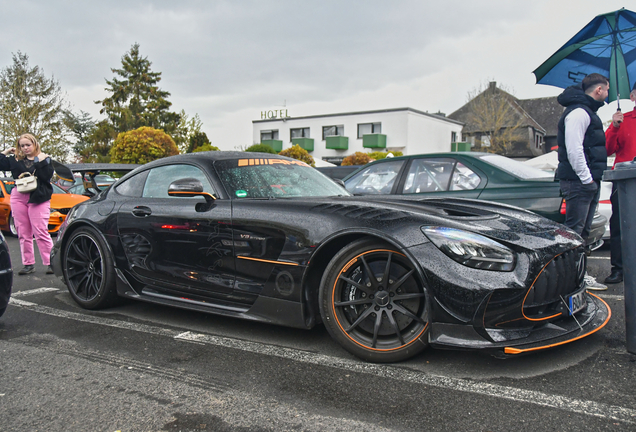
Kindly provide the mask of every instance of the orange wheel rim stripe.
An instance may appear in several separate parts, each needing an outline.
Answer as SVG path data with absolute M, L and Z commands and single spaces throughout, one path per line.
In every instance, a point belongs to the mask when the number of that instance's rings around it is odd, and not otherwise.
M 391 250 L 379 249 L 365 252 L 358 255 L 348 262 L 338 275 L 332 289 L 332 297 L 331 308 L 337 324 L 345 335 L 352 341 L 358 345 L 366 349 L 383 352 L 392 351 L 403 348 L 417 341 L 426 330 L 429 324 L 427 321 L 421 332 L 410 342 L 399 347 L 386 349 L 381 349 L 369 347 L 357 341 L 350 336 L 347 331 L 344 330 L 338 318 L 335 308 L 335 294 L 336 286 L 342 273 L 346 271 L 357 261 L 360 256 L 378 252 L 391 252 L 406 258 L 404 254 Z

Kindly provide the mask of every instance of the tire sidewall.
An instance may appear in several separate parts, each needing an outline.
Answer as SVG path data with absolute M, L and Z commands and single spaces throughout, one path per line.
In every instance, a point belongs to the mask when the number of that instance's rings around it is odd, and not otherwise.
M 383 351 L 366 348 L 354 342 L 343 332 L 332 313 L 333 295 L 333 287 L 344 266 L 365 250 L 380 249 L 385 249 L 401 254 L 395 247 L 374 239 L 363 239 L 352 243 L 337 253 L 327 266 L 322 278 L 320 286 L 319 299 L 320 312 L 323 322 L 329 333 L 342 347 L 352 354 L 366 361 L 383 363 L 403 361 L 423 351 L 428 345 L 428 327 L 418 339 L 410 342 L 406 346 L 389 351 Z M 426 315 L 430 317 L 430 303 L 428 293 L 424 285 L 419 281 L 426 296 L 425 298 L 427 311 Z M 419 279 L 417 272 L 415 277 Z
M 108 248 L 102 238 L 94 229 L 87 227 L 83 227 L 73 232 L 68 240 L 64 245 L 62 257 L 62 267 L 64 280 L 71 295 L 76 302 L 85 309 L 97 309 L 109 306 L 117 299 L 115 284 L 113 260 L 111 256 Z M 71 287 L 71 284 L 68 278 L 68 272 L 67 259 L 69 248 L 78 237 L 89 237 L 97 247 L 102 260 L 102 279 L 97 296 L 90 300 L 86 300 L 79 298 Z

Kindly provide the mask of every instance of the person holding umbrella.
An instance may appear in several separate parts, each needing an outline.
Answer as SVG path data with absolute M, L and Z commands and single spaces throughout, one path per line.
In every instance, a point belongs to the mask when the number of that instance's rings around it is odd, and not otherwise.
M 599 199 L 602 175 L 607 166 L 607 157 L 605 145 L 605 135 L 602 122 L 596 113 L 608 96 L 609 82 L 603 75 L 592 73 L 585 77 L 580 84 L 566 88 L 557 100 L 565 109 L 558 123 L 557 137 L 559 162 L 555 177 L 560 180 L 560 186 L 566 205 L 566 215 L 564 224 L 579 234 L 586 242 Z M 586 274 L 585 279 L 588 290 L 606 290 L 607 286 L 599 283 L 592 277 Z
M 606 147 L 608 156 L 615 154 L 614 167 L 616 163 L 631 161 L 636 157 L 636 105 L 634 110 L 624 114 L 619 110 L 612 116 L 612 123 L 606 131 Z M 612 207 L 612 214 L 610 218 L 610 233 L 611 273 L 605 280 L 605 283 L 610 284 L 619 283 L 623 281 L 623 271 L 621 245 L 621 238 L 618 195 L 616 182 L 612 187 L 612 191 L 610 199 Z M 636 82 L 630 93 L 630 100 L 636 103 Z

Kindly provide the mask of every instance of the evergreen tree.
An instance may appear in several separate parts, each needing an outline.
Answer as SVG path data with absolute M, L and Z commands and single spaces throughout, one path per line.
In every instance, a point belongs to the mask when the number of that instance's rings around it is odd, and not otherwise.
M 211 145 L 211 143 L 207 136 L 204 132 L 198 132 L 189 137 L 189 142 L 188 147 L 186 150 L 187 153 L 191 153 L 195 151 L 199 147 L 205 146 L 207 145 Z
M 52 78 L 47 78 L 38 66 L 30 67 L 28 55 L 19 52 L 13 55 L 13 64 L 3 69 L 0 73 L 0 135 L 3 140 L 4 148 L 15 145 L 15 141 L 21 134 L 30 133 L 37 137 L 40 143 L 42 151 L 51 155 L 58 160 L 65 161 L 70 151 L 69 131 L 64 121 L 64 115 L 68 105 L 64 98 L 59 82 Z
M 110 69 L 116 76 L 111 80 L 105 80 L 108 85 L 107 89 L 111 96 L 95 103 L 103 105 L 99 113 L 106 114 L 116 132 L 124 132 L 137 129 L 144 126 L 160 129 L 170 135 L 176 132 L 180 121 L 180 114 L 168 111 L 172 104 L 166 99 L 171 94 L 158 88 L 158 84 L 161 79 L 161 72 L 152 72 L 151 63 L 147 58 L 140 55 L 139 44 L 135 43 L 131 48 L 122 58 L 122 69 Z

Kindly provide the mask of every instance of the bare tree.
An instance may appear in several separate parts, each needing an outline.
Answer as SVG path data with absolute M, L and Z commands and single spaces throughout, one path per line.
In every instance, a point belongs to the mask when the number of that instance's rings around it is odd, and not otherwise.
M 18 136 L 24 133 L 30 133 L 37 137 L 44 151 L 61 160 L 65 160 L 69 152 L 70 144 L 68 139 L 69 131 L 64 121 L 64 113 L 68 107 L 59 84 L 54 78 L 46 78 L 43 72 L 38 66 L 30 67 L 27 55 L 19 52 L 13 55 L 13 64 L 0 71 L 0 126 L 4 147 L 11 145 Z
M 468 93 L 468 102 L 465 115 L 465 122 L 464 135 L 475 136 L 475 140 L 479 143 L 484 151 L 501 154 L 506 154 L 510 152 L 515 142 L 527 140 L 524 136 L 524 128 L 526 120 L 523 110 L 517 103 L 514 97 L 502 88 L 498 88 L 495 82 L 491 82 L 487 87 L 483 85 Z

